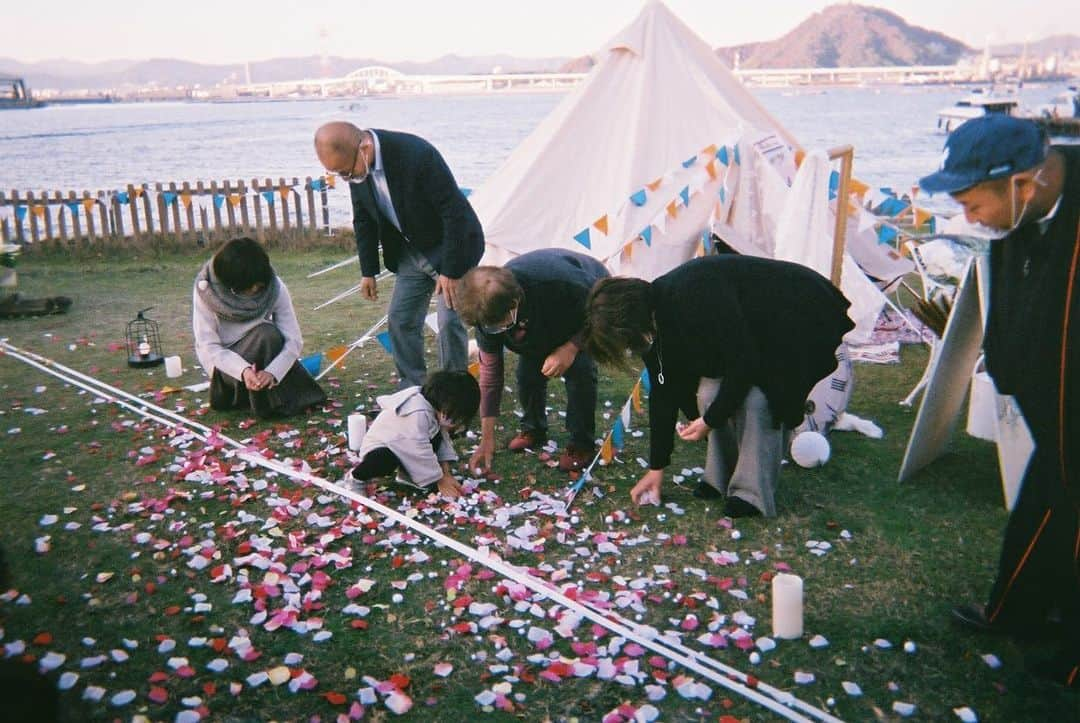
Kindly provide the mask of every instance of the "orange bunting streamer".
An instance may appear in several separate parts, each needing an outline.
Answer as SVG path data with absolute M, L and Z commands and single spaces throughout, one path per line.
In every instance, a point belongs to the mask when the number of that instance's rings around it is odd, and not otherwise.
M 802 163 L 805 158 L 806 154 L 805 150 L 800 148 L 796 150 L 794 158 L 795 164 L 797 168 L 801 166 Z
M 677 201 L 673 199 L 666 207 L 667 213 L 671 218 L 675 218 L 677 214 Z
M 921 226 L 930 220 L 933 214 L 929 211 L 919 208 L 915 208 L 914 211 L 915 226 Z
M 716 162 L 715 157 L 714 159 L 709 161 L 709 162 L 706 166 L 706 170 L 711 180 L 715 180 L 718 176 L 716 166 Z
M 290 192 L 290 188 L 285 186 L 281 186 L 278 191 L 280 196 L 283 201 L 287 201 Z
M 231 205 L 235 207 L 240 205 L 241 200 L 241 196 L 238 194 L 230 194 L 228 198 Z
M 480 368 L 479 362 L 473 362 L 468 365 L 468 373 L 474 377 L 479 378 Z
M 32 211 L 36 217 L 44 219 L 46 211 L 46 206 L 37 205 L 32 207 Z
M 192 196 L 190 192 L 182 192 L 180 195 L 180 199 L 185 208 L 190 208 L 192 201 Z
M 82 204 L 87 213 L 91 212 L 93 208 L 96 203 L 96 200 L 92 198 L 85 198 L 82 200 Z
M 639 414 L 643 412 L 643 407 L 641 393 L 641 383 L 639 379 L 633 388 L 631 394 L 634 411 Z
M 326 186 L 331 189 L 335 188 L 336 179 L 333 175 L 325 177 Z
M 716 144 L 711 144 L 702 150 L 701 153 L 710 156 L 715 156 L 716 152 L 717 152 L 718 148 Z
M 632 256 L 633 254 L 632 249 L 633 247 L 631 243 L 624 246 L 621 252 L 621 262 L 628 263 L 632 260 Z
M 604 235 L 608 235 L 608 215 L 606 214 L 594 221 L 593 226 Z
M 606 463 L 610 463 L 614 457 L 614 452 L 612 440 L 612 436 L 609 434 L 605 439 L 600 452 L 601 459 Z
M 663 177 L 661 177 L 651 182 L 646 184 L 646 187 L 652 191 L 656 191 L 661 185 L 663 181 Z
M 855 178 L 851 178 L 849 181 L 849 189 L 850 193 L 861 198 L 869 189 L 869 185 Z

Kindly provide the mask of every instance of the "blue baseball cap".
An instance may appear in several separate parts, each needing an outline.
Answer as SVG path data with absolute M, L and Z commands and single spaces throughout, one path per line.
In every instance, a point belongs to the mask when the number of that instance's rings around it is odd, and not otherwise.
M 987 181 L 1004 178 L 1029 169 L 1042 163 L 1047 158 L 1048 142 L 1043 129 L 1033 121 L 1000 114 L 991 114 L 966 121 L 950 134 L 945 143 L 941 165 L 938 171 L 920 179 L 919 186 L 929 193 L 955 193 Z

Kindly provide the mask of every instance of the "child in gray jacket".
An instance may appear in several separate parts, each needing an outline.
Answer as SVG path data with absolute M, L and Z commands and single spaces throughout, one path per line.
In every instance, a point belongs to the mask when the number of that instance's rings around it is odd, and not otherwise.
M 428 489 L 434 484 L 444 496 L 455 498 L 461 495 L 461 487 L 450 472 L 450 462 L 459 459 L 450 441 L 451 433 L 467 426 L 479 407 L 480 392 L 477 381 L 467 372 L 440 371 L 431 375 L 423 387 L 412 386 L 393 394 L 377 397 L 381 411 L 371 424 L 358 451 L 363 460 L 351 470 L 351 477 L 358 482 L 400 471 L 399 479 L 420 489 Z

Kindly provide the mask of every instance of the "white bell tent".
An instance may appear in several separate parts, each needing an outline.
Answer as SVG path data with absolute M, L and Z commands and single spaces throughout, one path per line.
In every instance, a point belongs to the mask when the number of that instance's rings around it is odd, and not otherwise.
M 708 249 L 710 228 L 741 253 L 774 257 L 778 222 L 787 218 L 783 258 L 803 262 L 827 276 L 830 269 L 817 263 L 832 253 L 829 193 L 791 193 L 796 176 L 794 154 L 799 144 L 744 87 L 701 38 L 662 3 L 651 0 L 632 23 L 610 41 L 586 80 L 564 98 L 470 199 L 484 226 L 488 248 L 483 263 L 500 265 L 516 255 L 541 248 L 561 247 L 593 255 L 614 273 L 652 279 Z M 885 298 L 849 258 L 845 260 L 841 287 L 851 302 L 856 337 L 870 332 Z M 798 172 L 820 175 L 820 162 Z M 811 181 L 797 186 L 819 187 Z

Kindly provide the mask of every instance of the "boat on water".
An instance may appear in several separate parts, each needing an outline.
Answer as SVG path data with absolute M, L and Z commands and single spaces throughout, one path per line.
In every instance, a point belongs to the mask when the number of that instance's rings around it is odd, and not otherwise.
M 20 109 L 41 107 L 45 104 L 38 100 L 33 99 L 30 92 L 22 78 L 14 77 L 0 77 L 0 109 Z
M 1080 118 L 1080 86 L 1070 85 L 1067 90 L 1055 95 L 1049 103 L 1043 104 L 1036 108 L 1036 113 L 1045 118 Z
M 1018 115 L 1019 101 L 1016 97 L 1007 94 L 1003 95 L 996 94 L 991 90 L 977 88 L 966 97 L 958 101 L 954 105 L 941 109 L 938 113 L 937 128 L 939 132 L 948 133 L 966 121 L 975 118 L 993 114 Z

